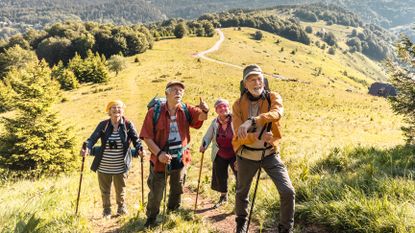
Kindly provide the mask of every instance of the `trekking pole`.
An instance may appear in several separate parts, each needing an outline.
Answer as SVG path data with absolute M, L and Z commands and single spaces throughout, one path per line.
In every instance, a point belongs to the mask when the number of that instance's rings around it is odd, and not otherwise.
M 79 214 L 78 213 L 78 211 L 80 196 L 81 188 L 83 176 L 83 174 L 85 159 L 86 155 L 82 155 L 82 161 L 80 175 L 80 179 L 79 184 L 77 197 L 76 208 L 75 215 Z M 82 149 L 83 148 L 85 151 L 86 147 L 86 143 L 83 143 Z
M 140 159 L 141 163 L 141 203 L 143 207 L 144 205 L 144 177 L 143 162 L 143 157 L 142 155 Z
M 162 199 L 164 199 L 163 203 L 164 201 L 163 208 L 163 218 L 161 230 L 163 231 L 164 224 L 166 217 L 166 201 L 167 185 L 167 170 L 168 166 L 169 165 L 165 164 L 164 175 L 165 181 L 164 194 L 164 198 Z
M 199 191 L 201 176 L 202 169 L 203 165 L 204 156 L 204 152 L 202 152 L 201 161 L 200 166 L 198 179 L 197 190 L 196 194 L 195 203 L 194 211 L 196 211 L 197 207 L 197 206 Z M 203 147 L 205 147 L 205 143 L 203 140 Z
M 254 207 L 255 200 L 260 177 L 262 165 L 262 162 L 265 156 L 266 146 L 266 144 L 268 143 L 264 142 L 264 149 L 262 153 L 261 160 L 259 165 L 259 169 L 257 174 L 257 178 L 255 186 L 254 193 L 252 201 L 247 225 L 246 232 L 247 233 L 249 232 L 249 227 Z M 263 133 L 265 128 L 266 128 L 267 132 L 269 132 L 271 128 L 272 124 L 271 122 L 264 126 L 259 136 L 259 139 L 261 139 Z

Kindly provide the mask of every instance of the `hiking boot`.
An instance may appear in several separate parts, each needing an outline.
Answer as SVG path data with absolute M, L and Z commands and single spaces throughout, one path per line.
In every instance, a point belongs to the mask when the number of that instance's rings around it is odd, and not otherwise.
M 245 233 L 247 229 L 247 223 L 245 219 L 237 219 L 236 222 L 237 223 L 236 228 L 236 233 Z
M 155 226 L 156 224 L 156 218 L 151 217 L 147 218 L 147 219 L 144 225 L 145 228 L 150 228 Z
M 218 202 L 215 204 L 213 208 L 217 208 L 227 203 L 228 202 L 228 198 L 227 194 L 223 194 L 225 195 L 221 195 Z
M 280 224 L 278 226 L 278 233 L 293 233 L 293 230 L 292 229 L 288 229 L 284 228 L 284 226 Z
M 121 206 L 123 207 L 118 207 L 117 214 L 119 216 L 128 214 L 128 210 L 127 210 L 126 206 Z
M 103 217 L 104 219 L 108 219 L 111 218 L 111 209 L 109 208 L 104 208 L 103 213 Z
M 179 209 L 180 208 L 180 204 L 173 206 L 167 206 L 167 212 L 173 212 Z

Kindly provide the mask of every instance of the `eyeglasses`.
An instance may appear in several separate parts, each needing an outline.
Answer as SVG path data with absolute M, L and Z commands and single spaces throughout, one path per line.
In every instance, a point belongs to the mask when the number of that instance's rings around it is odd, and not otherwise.
M 183 89 L 179 87 L 169 87 L 167 90 L 168 93 L 177 92 L 175 93 L 180 93 L 180 94 L 184 93 L 184 89 Z
M 121 109 L 124 107 L 120 106 L 112 106 L 111 108 L 112 110 Z

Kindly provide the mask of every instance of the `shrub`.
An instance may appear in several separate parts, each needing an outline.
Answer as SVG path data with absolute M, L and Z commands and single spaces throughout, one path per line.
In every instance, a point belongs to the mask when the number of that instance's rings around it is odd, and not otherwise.
M 116 75 L 117 77 L 118 73 L 127 67 L 126 61 L 124 57 L 120 55 L 113 55 L 107 62 L 108 67 L 110 71 L 116 72 Z
M 177 24 L 174 30 L 174 34 L 176 38 L 182 38 L 187 35 L 188 31 L 187 27 L 184 22 Z
M 254 39 L 257 40 L 261 40 L 263 37 L 263 33 L 260 31 L 256 31 L 254 35 Z

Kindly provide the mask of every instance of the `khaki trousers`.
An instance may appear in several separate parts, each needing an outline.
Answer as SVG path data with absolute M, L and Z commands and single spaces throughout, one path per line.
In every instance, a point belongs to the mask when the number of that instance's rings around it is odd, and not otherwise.
M 125 203 L 126 185 L 127 174 L 126 173 L 114 175 L 110 174 L 106 174 L 99 172 L 97 172 L 99 185 L 101 192 L 103 208 L 107 209 L 111 208 L 110 196 L 111 190 L 111 183 L 114 182 L 114 186 L 116 195 L 116 201 L 119 209 L 120 208 L 125 207 Z

